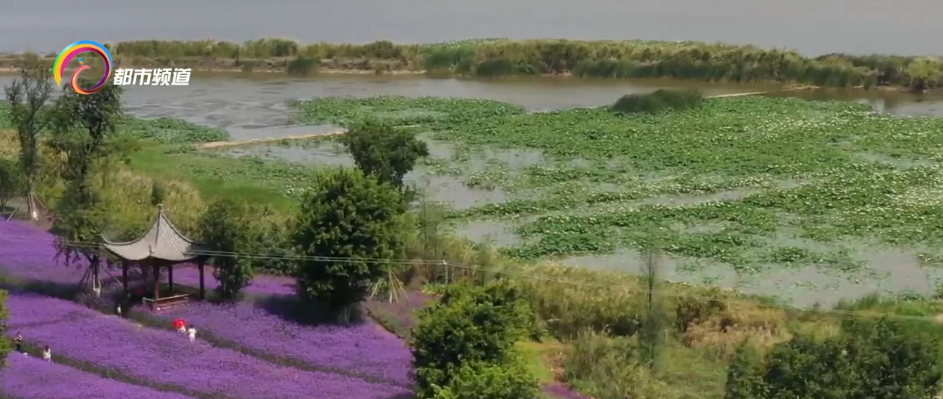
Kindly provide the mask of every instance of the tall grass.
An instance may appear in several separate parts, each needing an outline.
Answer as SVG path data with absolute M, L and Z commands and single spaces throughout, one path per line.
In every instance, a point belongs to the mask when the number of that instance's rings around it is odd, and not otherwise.
M 699 106 L 703 103 L 704 97 L 698 90 L 666 90 L 662 89 L 646 94 L 632 94 L 621 97 L 611 108 L 613 111 L 621 113 L 653 113 L 665 111 L 686 109 Z
M 884 55 L 866 55 L 830 54 L 817 57 L 806 57 L 793 50 L 775 48 L 767 49 L 754 46 L 696 42 L 622 41 L 582 41 L 553 39 L 517 41 L 502 39 L 471 40 L 429 44 L 397 44 L 387 41 L 359 44 L 314 43 L 305 45 L 286 39 L 258 39 L 240 44 L 222 41 L 132 41 L 109 44 L 116 58 L 149 59 L 163 62 L 188 59 L 214 60 L 291 58 L 301 56 L 317 59 L 390 61 L 402 68 L 492 77 L 513 75 L 569 74 L 589 78 L 669 78 L 711 81 L 752 82 L 790 82 L 829 87 L 903 86 L 918 91 L 937 89 L 943 84 L 943 58 Z

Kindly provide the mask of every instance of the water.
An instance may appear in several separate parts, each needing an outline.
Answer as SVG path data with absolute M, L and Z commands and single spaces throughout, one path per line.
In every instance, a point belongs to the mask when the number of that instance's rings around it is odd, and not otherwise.
M 352 75 L 322 75 L 314 78 L 300 79 L 287 78 L 280 74 L 257 73 L 250 78 L 238 75 L 194 75 L 189 86 L 147 87 L 128 87 L 125 95 L 126 109 L 132 114 L 145 118 L 170 117 L 227 129 L 235 140 L 314 133 L 316 128 L 291 126 L 287 101 L 326 96 L 370 96 L 375 95 L 448 96 L 491 99 L 519 104 L 534 110 L 549 110 L 565 108 L 597 106 L 611 103 L 624 94 L 648 92 L 661 88 L 696 87 L 710 95 L 776 90 L 776 86 L 738 85 L 722 85 L 659 80 L 642 82 L 613 80 L 593 81 L 570 79 L 518 79 L 495 81 Z M 886 112 L 913 115 L 943 115 L 943 97 L 926 96 L 922 97 L 896 93 L 831 91 L 827 92 L 795 92 L 790 95 L 822 99 L 856 100 L 871 103 L 876 109 Z M 0 74 L 0 86 L 8 86 L 15 76 Z
M 814 55 L 832 52 L 919 54 L 941 54 L 939 42 L 943 29 L 938 17 L 943 14 L 943 3 L 924 0 L 885 1 L 881 0 L 797 0 L 788 2 L 739 0 L 587 0 L 574 2 L 529 0 L 432 1 L 424 0 L 377 0 L 339 1 L 272 0 L 261 3 L 248 0 L 183 0 L 145 1 L 87 0 L 79 7 L 67 0 L 7 1 L 0 16 L 0 51 L 57 51 L 77 40 L 113 41 L 141 39 L 221 39 L 237 41 L 278 36 L 304 41 L 367 42 L 384 39 L 405 42 L 424 42 L 487 37 L 533 38 L 698 40 L 790 47 Z

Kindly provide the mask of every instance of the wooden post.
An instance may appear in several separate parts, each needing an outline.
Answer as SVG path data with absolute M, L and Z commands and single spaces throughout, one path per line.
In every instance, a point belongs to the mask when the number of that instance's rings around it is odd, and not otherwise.
M 122 260 L 122 282 L 124 293 L 125 298 L 127 298 L 129 294 L 129 279 L 128 272 L 129 266 L 127 260 Z
M 169 289 L 173 294 L 174 288 L 173 274 L 174 268 L 174 264 L 169 264 L 168 267 L 168 277 Z
M 205 300 L 205 290 L 204 273 L 205 259 L 201 258 L 198 262 L 199 278 L 199 296 L 201 300 Z
M 156 307 L 157 300 L 159 299 L 159 263 L 155 261 L 152 261 L 153 266 L 154 288 L 153 298 L 155 306 Z

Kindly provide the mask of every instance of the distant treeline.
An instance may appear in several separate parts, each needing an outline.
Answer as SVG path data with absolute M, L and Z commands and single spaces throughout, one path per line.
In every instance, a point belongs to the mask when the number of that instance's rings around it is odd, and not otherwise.
M 309 64 L 330 68 L 409 70 L 489 77 L 524 75 L 556 75 L 569 74 L 586 78 L 669 78 L 714 81 L 799 83 L 827 87 L 853 87 L 898 86 L 920 91 L 940 88 L 943 81 L 943 57 L 832 54 L 808 58 L 793 50 L 761 48 L 749 45 L 710 44 L 701 42 L 532 40 L 483 39 L 429 44 L 397 44 L 387 41 L 359 44 L 314 43 L 306 45 L 283 39 L 259 39 L 240 44 L 222 41 L 141 41 L 121 42 L 108 45 L 116 58 L 149 59 L 157 61 L 234 60 L 234 66 L 260 64 L 277 60 L 280 68 L 287 68 L 289 59 L 305 56 Z

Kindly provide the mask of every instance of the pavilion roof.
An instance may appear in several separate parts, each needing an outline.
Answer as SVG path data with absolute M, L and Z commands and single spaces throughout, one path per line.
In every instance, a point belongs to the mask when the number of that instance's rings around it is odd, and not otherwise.
M 155 259 L 176 262 L 188 261 L 199 257 L 198 251 L 203 250 L 203 246 L 182 234 L 170 221 L 166 216 L 163 206 L 159 205 L 157 214 L 149 230 L 136 240 L 127 242 L 114 242 L 104 239 L 104 248 L 117 256 L 126 260 L 137 261 L 148 259 Z

